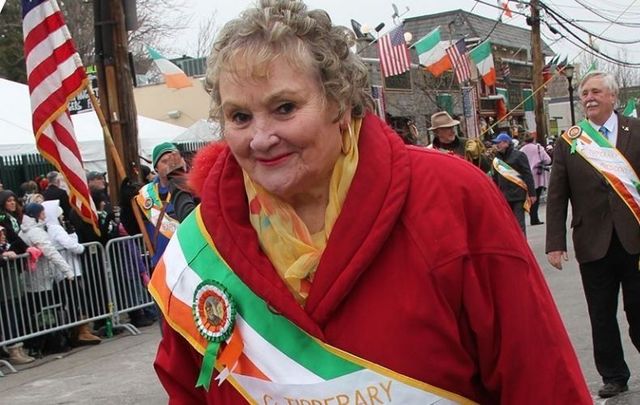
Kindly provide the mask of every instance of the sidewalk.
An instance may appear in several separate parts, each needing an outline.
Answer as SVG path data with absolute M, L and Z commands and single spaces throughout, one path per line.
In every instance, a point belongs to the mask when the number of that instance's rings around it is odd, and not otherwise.
M 80 348 L 57 356 L 49 356 L 30 365 L 20 367 L 18 373 L 12 374 L 4 367 L 5 377 L 0 377 L 0 402 L 4 404 L 27 405 L 89 404 L 93 405 L 112 404 L 165 404 L 168 399 L 156 376 L 152 365 L 160 335 L 158 324 L 141 329 L 142 335 L 132 336 L 125 332 L 96 346 Z

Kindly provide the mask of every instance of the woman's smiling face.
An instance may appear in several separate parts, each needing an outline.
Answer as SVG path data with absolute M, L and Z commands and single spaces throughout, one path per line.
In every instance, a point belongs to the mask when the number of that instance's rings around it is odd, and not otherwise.
M 277 57 L 266 68 L 267 74 L 257 77 L 252 67 L 236 69 L 232 72 L 225 71 L 221 74 L 219 90 L 224 121 L 224 136 L 235 158 L 251 179 L 271 193 L 288 202 L 301 198 L 322 196 L 327 192 L 334 165 L 341 152 L 342 140 L 337 108 L 334 103 L 327 101 L 320 85 L 318 75 L 309 69 L 292 66 L 286 58 Z

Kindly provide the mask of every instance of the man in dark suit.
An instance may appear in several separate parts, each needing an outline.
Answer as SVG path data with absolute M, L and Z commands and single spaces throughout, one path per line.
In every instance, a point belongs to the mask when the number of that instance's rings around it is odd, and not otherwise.
M 579 128 L 572 128 L 556 142 L 548 194 L 546 250 L 549 263 L 558 269 L 562 269 L 562 261 L 568 260 L 566 242 L 567 201 L 571 200 L 573 237 L 575 252 L 579 265 L 591 323 L 595 362 L 604 384 L 597 394 L 604 398 L 611 397 L 627 390 L 630 371 L 624 359 L 619 328 L 616 316 L 619 292 L 622 285 L 624 307 L 633 344 L 640 352 L 640 272 L 638 268 L 640 253 L 640 225 L 633 213 L 607 180 L 595 168 L 598 164 L 596 159 L 588 160 L 575 150 L 576 138 L 583 134 Z M 620 116 L 614 110 L 618 94 L 618 86 L 613 75 L 601 72 L 589 72 L 579 85 L 579 93 L 588 121 L 580 124 L 582 131 L 593 134 L 600 139 L 597 130 L 626 158 L 635 174 L 640 173 L 640 120 Z
M 60 188 L 61 183 L 63 179 L 62 175 L 56 171 L 51 171 L 46 176 L 48 183 L 47 187 L 42 194 L 45 200 L 59 200 L 65 219 L 68 220 L 70 217 L 71 206 L 70 205 L 68 193 L 64 189 Z

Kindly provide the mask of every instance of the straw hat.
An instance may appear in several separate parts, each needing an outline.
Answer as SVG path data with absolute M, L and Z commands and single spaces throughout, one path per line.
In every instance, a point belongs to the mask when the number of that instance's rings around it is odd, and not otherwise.
M 434 130 L 440 128 L 446 128 L 455 126 L 461 123 L 457 120 L 452 119 L 448 112 L 444 111 L 441 111 L 436 113 L 431 116 L 431 122 L 432 126 L 428 130 Z

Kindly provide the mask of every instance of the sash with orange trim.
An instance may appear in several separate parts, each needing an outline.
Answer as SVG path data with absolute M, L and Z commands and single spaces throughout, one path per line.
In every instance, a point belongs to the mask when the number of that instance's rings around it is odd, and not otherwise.
M 563 134 L 562 138 L 570 145 L 572 154 L 577 153 L 581 156 L 604 177 L 616 193 L 630 209 L 636 219 L 640 224 L 640 180 L 632 167 L 625 157 L 598 131 L 585 119 L 576 126 L 572 127 Z
M 159 232 L 168 239 L 172 237 L 179 224 L 179 222 L 168 215 L 162 214 L 163 210 L 163 203 L 161 200 L 157 190 L 158 184 L 154 182 L 151 182 L 142 187 L 135 198 L 137 203 L 148 221 L 155 227 L 157 227 Z
M 203 365 L 212 344 L 224 335 L 224 339 L 216 356 L 215 367 L 219 373 L 215 379 L 220 385 L 226 378 L 249 403 L 272 404 L 294 403 L 299 404 L 323 404 L 327 403 L 348 404 L 367 403 L 474 404 L 466 398 L 403 375 L 328 345 L 309 335 L 286 318 L 269 310 L 267 303 L 249 289 L 225 262 L 218 252 L 203 224 L 199 206 L 181 225 L 167 247 L 163 257 L 154 271 L 149 288 L 170 326 L 179 333 L 203 356 Z M 208 390 L 211 375 L 208 381 L 198 381 Z M 226 333 L 221 329 L 221 325 L 228 325 Z
M 528 194 L 528 188 L 526 184 L 522 179 L 520 173 L 514 169 L 504 161 L 496 157 L 493 158 L 492 165 L 494 170 L 507 180 L 513 183 L 524 190 L 526 197 L 523 205 L 526 212 L 529 212 L 531 205 L 531 201 Z

